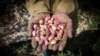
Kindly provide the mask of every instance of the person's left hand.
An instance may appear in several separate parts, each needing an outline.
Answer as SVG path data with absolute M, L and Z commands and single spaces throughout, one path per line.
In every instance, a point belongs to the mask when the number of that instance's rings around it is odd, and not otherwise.
M 61 24 L 65 24 L 64 32 L 63 37 L 59 43 L 54 45 L 49 48 L 48 46 L 48 48 L 53 50 L 56 51 L 56 50 L 63 51 L 64 48 L 66 44 L 67 40 L 67 38 L 71 38 L 72 36 L 72 19 L 71 21 L 70 16 L 69 18 L 67 14 L 63 12 L 58 11 L 54 13 L 52 17 L 53 18 L 56 20 L 58 20 Z

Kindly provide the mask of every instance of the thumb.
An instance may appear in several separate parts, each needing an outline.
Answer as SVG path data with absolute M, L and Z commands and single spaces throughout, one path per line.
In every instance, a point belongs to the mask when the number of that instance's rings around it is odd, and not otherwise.
M 31 18 L 28 22 L 28 28 L 27 26 L 28 35 L 31 36 L 32 34 L 32 22 Z
M 37 48 L 38 44 L 34 37 L 32 37 L 32 41 L 31 44 L 33 48 Z
M 72 23 L 73 25 L 72 20 L 69 16 L 68 18 L 68 14 L 66 18 L 67 18 L 67 23 L 66 27 L 68 36 L 70 38 L 72 38 L 72 32 L 73 30 Z

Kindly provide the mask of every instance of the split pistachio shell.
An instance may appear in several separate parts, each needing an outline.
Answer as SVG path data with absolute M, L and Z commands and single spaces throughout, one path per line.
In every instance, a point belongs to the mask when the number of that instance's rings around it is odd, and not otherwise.
M 39 43 L 40 46 L 44 44 L 44 40 L 40 40 Z
M 50 42 L 54 37 L 54 35 L 51 35 L 48 39 Z
M 64 29 L 64 24 L 60 25 L 57 25 L 62 29 Z
M 33 31 L 32 34 L 34 36 L 36 36 L 36 31 Z
M 58 42 L 55 40 L 53 40 L 49 43 L 52 44 L 56 44 Z
M 35 38 L 36 41 L 39 41 L 40 39 L 37 35 Z
M 55 30 L 56 30 L 56 28 L 53 24 L 52 26 L 52 29 Z
M 50 20 L 48 20 L 48 23 L 50 24 L 54 23 Z
M 45 40 L 45 45 L 48 45 L 49 44 L 48 40 Z
M 40 39 L 43 40 L 45 37 L 42 35 L 40 35 Z
M 41 31 L 40 34 L 40 35 L 44 36 L 46 34 L 45 31 Z
M 56 31 L 51 29 L 50 28 L 50 33 L 53 35 L 57 34 L 56 33 Z
M 43 24 L 43 20 L 41 20 L 40 19 L 39 24 Z
M 33 27 L 36 31 L 37 28 L 37 25 L 35 24 L 34 23 Z
M 47 17 L 46 16 L 45 21 L 47 21 L 51 18 L 49 17 Z

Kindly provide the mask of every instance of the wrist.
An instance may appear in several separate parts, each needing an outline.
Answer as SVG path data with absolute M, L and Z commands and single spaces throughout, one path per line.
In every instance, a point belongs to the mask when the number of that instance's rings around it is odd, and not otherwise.
M 67 14 L 63 11 L 58 10 L 53 13 L 54 14 Z
M 62 10 L 57 10 L 53 13 L 65 13 L 66 15 L 66 12 Z
M 28 20 L 32 19 L 34 17 L 43 17 L 45 15 L 49 15 L 49 12 L 40 12 L 33 15 L 34 16 L 29 16 Z
M 49 15 L 49 13 L 47 12 L 41 12 L 36 14 L 35 13 L 34 18 L 35 16 L 38 17 L 43 17 Z

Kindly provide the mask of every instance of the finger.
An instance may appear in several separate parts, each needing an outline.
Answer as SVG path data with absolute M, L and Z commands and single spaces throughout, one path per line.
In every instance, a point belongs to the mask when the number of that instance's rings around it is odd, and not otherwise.
M 66 25 L 68 37 L 71 38 L 72 38 L 72 29 L 73 31 L 72 25 L 72 21 L 68 16 L 67 23 L 67 27 Z
M 37 53 L 40 53 L 42 50 L 42 46 L 38 45 L 37 50 L 36 48 Z
M 63 51 L 65 47 L 66 43 L 67 42 L 61 41 L 59 45 L 59 46 L 58 50 L 61 51 Z
M 68 30 L 64 29 L 64 33 L 62 38 L 60 42 L 59 41 L 59 46 L 58 50 L 60 51 L 64 51 L 63 50 L 66 44 L 67 40 L 67 31 Z
M 59 47 L 59 43 L 55 44 L 53 46 L 53 51 L 57 51 L 58 47 Z
M 42 51 L 48 50 L 47 49 L 47 45 L 44 44 L 42 47 Z
M 38 44 L 34 37 L 32 37 L 32 43 L 31 43 L 33 48 L 36 49 Z
M 52 50 L 53 45 L 49 44 L 48 47 L 49 50 Z
M 45 21 L 48 21 L 50 19 L 50 15 L 48 15 L 45 17 Z
M 65 27 L 64 30 L 63 35 L 61 41 L 67 41 L 67 29 Z

